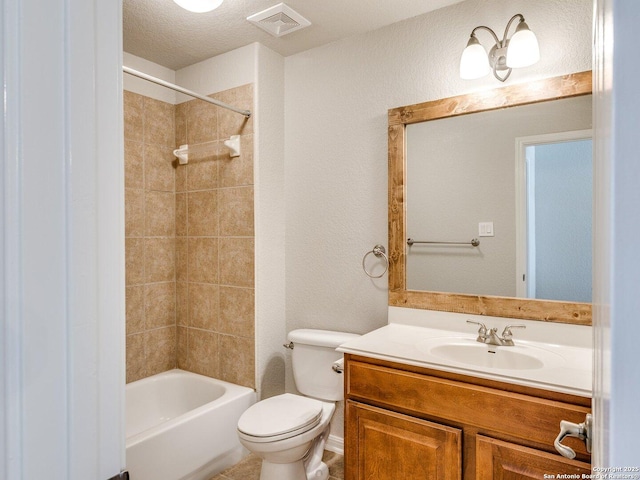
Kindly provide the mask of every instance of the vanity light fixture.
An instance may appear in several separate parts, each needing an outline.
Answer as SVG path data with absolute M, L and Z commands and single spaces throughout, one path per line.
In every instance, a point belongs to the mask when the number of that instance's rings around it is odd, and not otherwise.
M 174 0 L 174 2 L 183 8 L 189 11 L 197 13 L 202 13 L 211 11 L 217 8 L 222 4 L 223 0 Z
M 508 21 L 502 41 L 491 28 L 484 26 L 475 27 L 472 31 L 467 45 L 462 54 L 460 65 L 460 78 L 465 79 L 475 79 L 483 77 L 491 71 L 497 79 L 503 82 L 509 77 L 513 68 L 520 68 L 535 64 L 540 58 L 538 42 L 535 35 L 529 28 L 522 14 L 516 14 Z M 493 37 L 495 42 L 488 55 L 476 36 L 476 31 L 482 29 L 487 30 Z M 510 27 L 516 19 L 520 19 L 511 38 L 507 38 Z M 506 72 L 501 75 L 497 72 Z

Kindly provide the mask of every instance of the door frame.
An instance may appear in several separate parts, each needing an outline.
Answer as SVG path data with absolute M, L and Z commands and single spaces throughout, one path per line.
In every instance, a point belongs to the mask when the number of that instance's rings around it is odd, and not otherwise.
M 124 187 L 122 91 L 122 7 L 120 1 L 84 0 L 0 0 L 0 74 L 4 89 L 3 115 L 0 121 L 1 178 L 4 192 L 0 200 L 0 271 L 0 342 L 0 429 L 0 477 L 25 480 L 44 478 L 66 480 L 105 479 L 118 475 L 125 465 L 124 432 L 124 312 Z
M 638 94 L 637 79 L 640 75 L 640 66 L 634 46 L 636 36 L 634 27 L 640 20 L 640 4 L 635 0 L 595 0 L 594 21 L 594 157 L 595 164 L 594 189 L 594 286 L 593 318 L 594 322 L 594 447 L 593 467 L 638 467 L 638 436 L 640 429 L 640 417 L 637 413 L 637 400 L 640 396 L 640 371 L 637 367 L 637 343 L 640 336 L 640 254 L 636 242 L 640 232 L 640 219 L 637 213 L 640 198 L 637 144 L 637 129 L 640 124 L 640 98 Z
M 528 188 L 530 177 L 529 167 L 526 156 L 526 148 L 532 145 L 539 145 L 591 139 L 593 138 L 593 129 L 588 129 L 518 137 L 515 140 L 516 148 L 516 164 L 515 168 L 516 176 L 516 276 L 516 297 L 525 298 L 536 298 L 530 296 L 530 282 L 534 277 L 528 271 L 529 260 L 528 241 L 529 222 L 528 201 Z M 523 281 L 523 274 L 527 275 Z

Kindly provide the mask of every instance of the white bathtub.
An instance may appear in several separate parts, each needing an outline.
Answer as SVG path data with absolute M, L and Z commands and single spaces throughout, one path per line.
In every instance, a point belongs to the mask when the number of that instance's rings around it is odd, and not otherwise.
M 126 387 L 126 461 L 131 480 L 207 480 L 224 469 L 238 462 L 247 452 L 240 444 L 236 432 L 237 422 L 241 414 L 256 401 L 256 393 L 252 389 L 176 369 L 130 383 Z

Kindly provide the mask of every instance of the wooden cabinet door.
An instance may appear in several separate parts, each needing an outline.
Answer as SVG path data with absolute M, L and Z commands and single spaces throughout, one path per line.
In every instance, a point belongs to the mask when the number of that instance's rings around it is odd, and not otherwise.
M 545 478 L 557 478 L 558 474 L 577 474 L 581 479 L 583 474 L 587 475 L 591 473 L 590 464 L 565 458 L 561 456 L 477 435 L 476 440 L 476 480 L 521 480 L 532 479 L 539 480 Z
M 461 434 L 460 430 L 347 400 L 346 411 L 347 444 L 345 458 L 349 459 L 346 467 L 346 480 L 461 480 Z

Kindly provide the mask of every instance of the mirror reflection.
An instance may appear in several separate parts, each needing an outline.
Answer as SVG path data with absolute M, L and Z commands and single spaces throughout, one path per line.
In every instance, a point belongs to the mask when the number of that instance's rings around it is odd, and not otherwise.
M 509 297 L 522 297 L 579 302 L 591 301 L 591 107 L 591 95 L 581 96 L 416 123 L 406 126 L 406 236 L 419 242 L 460 242 L 460 244 L 436 243 L 415 243 L 406 247 L 406 275 L 407 289 Z M 478 238 L 479 246 L 471 246 L 471 240 Z

